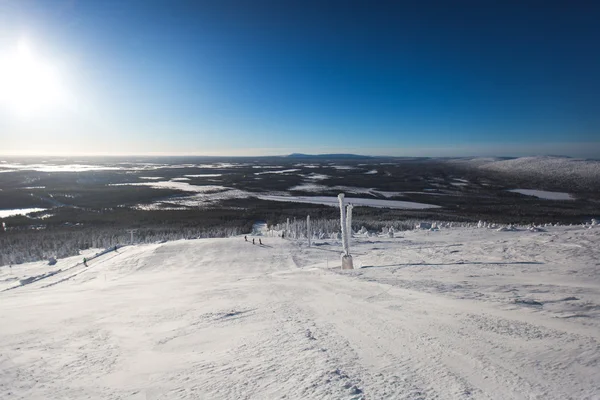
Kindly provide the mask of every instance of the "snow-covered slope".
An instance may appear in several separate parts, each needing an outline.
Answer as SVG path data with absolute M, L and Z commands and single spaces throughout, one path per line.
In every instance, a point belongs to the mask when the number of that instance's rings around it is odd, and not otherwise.
M 195 240 L 125 247 L 90 262 L 73 276 L 60 273 L 18 288 L 0 293 L 0 398 L 7 399 L 351 399 L 596 399 L 600 394 L 600 228 L 554 227 L 544 232 L 459 229 L 407 232 L 394 238 L 354 238 L 352 243 L 356 270 L 339 271 L 340 243 L 319 241 L 312 249 L 299 242 L 262 236 L 263 246 L 253 245 L 242 238 Z M 41 272 L 38 264 L 0 268 L 0 281 L 15 273 L 22 277 Z
M 523 157 L 514 159 L 502 160 L 482 158 L 477 158 L 466 160 L 453 160 L 452 162 L 465 164 L 485 170 L 499 172 L 529 178 L 541 177 L 567 186 L 575 185 L 584 190 L 591 185 L 597 185 L 600 174 L 600 161 L 562 157 L 546 156 L 538 156 L 536 157 Z

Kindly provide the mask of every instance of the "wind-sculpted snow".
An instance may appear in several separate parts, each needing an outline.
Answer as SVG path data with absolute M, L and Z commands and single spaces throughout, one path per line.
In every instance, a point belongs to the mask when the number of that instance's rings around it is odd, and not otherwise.
M 34 276 L 27 285 L 0 294 L 0 399 L 274 399 L 594 399 L 600 394 L 600 227 L 547 227 L 545 232 L 465 228 L 402 232 L 394 237 L 356 233 L 352 240 L 355 270 L 340 271 L 340 242 L 315 239 L 309 249 L 305 242 L 274 237 L 257 222 L 263 246 L 240 237 L 181 241 L 124 247 L 91 260 L 85 268 L 77 258 L 60 260 L 54 268 L 35 263 L 0 268 L 0 282 L 10 286 Z

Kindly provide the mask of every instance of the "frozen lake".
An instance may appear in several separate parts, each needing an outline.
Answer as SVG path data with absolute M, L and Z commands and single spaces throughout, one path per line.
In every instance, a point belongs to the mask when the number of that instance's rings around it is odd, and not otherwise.
M 21 215 L 26 215 L 30 213 L 38 212 L 47 210 L 44 208 L 28 208 L 24 209 L 18 209 L 0 210 L 0 218 L 4 218 L 12 216 Z
M 552 200 L 576 200 L 571 194 L 562 192 L 557 192 L 547 191 L 528 189 L 511 189 L 510 192 L 518 193 L 529 196 L 533 196 L 541 199 Z

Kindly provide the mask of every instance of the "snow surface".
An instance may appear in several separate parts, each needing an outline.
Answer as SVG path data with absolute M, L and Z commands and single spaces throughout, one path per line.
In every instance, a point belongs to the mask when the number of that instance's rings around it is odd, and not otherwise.
M 247 198 L 251 196 L 251 193 L 236 189 L 228 189 L 221 191 L 211 191 L 201 192 L 188 196 L 171 198 L 147 204 L 140 204 L 136 206 L 136 208 L 146 210 L 163 210 L 167 209 L 176 210 L 181 210 L 188 209 L 191 207 L 205 207 L 224 200 L 233 199 Z
M 318 193 L 329 191 L 336 191 L 355 194 L 365 194 L 375 196 L 382 196 L 387 198 L 403 196 L 404 193 L 411 193 L 409 192 L 403 192 L 383 191 L 369 188 L 346 186 L 336 185 L 338 186 L 327 186 L 310 182 L 294 186 L 289 188 L 290 191 L 300 191 Z
M 131 183 L 127 183 L 109 184 L 109 186 L 146 186 L 157 189 L 171 189 L 192 192 L 204 193 L 207 192 L 215 192 L 224 191 L 230 189 L 226 187 L 217 185 L 193 185 L 186 182 L 172 180 L 170 181 L 142 182 Z
M 25 209 L 8 209 L 0 210 L 0 218 L 4 218 L 12 216 L 21 215 L 25 215 L 36 212 L 44 211 L 47 209 L 43 208 L 29 208 Z
M 313 173 L 310 174 L 305 176 L 307 179 L 314 180 L 319 181 L 317 180 L 322 180 L 329 179 L 330 177 L 329 175 Z
M 568 193 L 537 190 L 529 189 L 513 189 L 509 192 L 519 193 L 524 195 L 537 197 L 541 199 L 556 200 L 575 200 L 575 198 Z
M 302 242 L 262 236 L 264 246 L 253 245 L 241 238 L 178 241 L 151 245 L 127 246 L 64 272 L 0 293 L 0 393 L 2 399 L 436 399 L 596 399 L 600 395 L 600 229 L 553 227 L 540 234 L 527 231 L 501 232 L 485 229 L 458 229 L 403 232 L 403 238 L 353 237 L 354 263 L 362 269 L 339 271 L 340 243 L 317 240 L 311 249 Z M 45 273 L 39 262 L 0 268 L 0 281 Z M 46 272 L 72 264 L 77 259 L 64 259 Z
M 219 177 L 223 175 L 221 174 L 193 174 L 189 175 L 185 175 L 183 176 L 193 178 L 200 177 Z
M 300 171 L 300 169 L 286 169 L 284 170 L 271 170 L 254 173 L 254 175 L 273 174 L 283 174 L 295 172 Z
M 96 171 L 115 170 L 119 170 L 123 168 L 101 165 L 73 164 L 26 164 L 14 163 L 16 164 L 3 163 L 0 168 L 4 169 L 8 169 L 12 171 L 23 170 L 29 170 L 41 172 L 77 172 Z

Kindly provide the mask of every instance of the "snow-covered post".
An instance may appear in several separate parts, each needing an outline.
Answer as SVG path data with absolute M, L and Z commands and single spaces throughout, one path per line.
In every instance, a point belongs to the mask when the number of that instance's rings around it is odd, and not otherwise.
M 289 218 L 287 218 L 286 226 L 286 230 L 285 235 L 288 239 L 290 234 L 289 223 Z
M 347 241 L 346 230 L 346 211 L 344 203 L 344 199 L 345 195 L 341 192 L 338 196 L 340 212 L 341 237 L 343 247 L 344 255 L 348 255 Z
M 352 258 L 349 252 L 348 243 L 348 239 L 346 225 L 347 227 L 346 214 L 346 210 L 344 204 L 344 193 L 339 193 L 338 197 L 340 209 L 340 220 L 342 241 L 344 253 L 342 255 L 342 269 L 353 269 Z
M 310 215 L 308 215 L 307 218 L 307 233 L 308 243 L 308 247 L 311 247 L 311 228 L 310 219 Z
M 129 233 L 130 233 L 130 244 L 133 245 L 134 243 L 134 233 L 138 232 L 137 231 L 137 229 L 131 229 L 126 231 Z
M 352 236 L 352 214 L 353 206 L 354 205 L 350 204 L 346 207 L 346 225 L 347 245 L 347 254 L 349 254 L 350 240 Z

